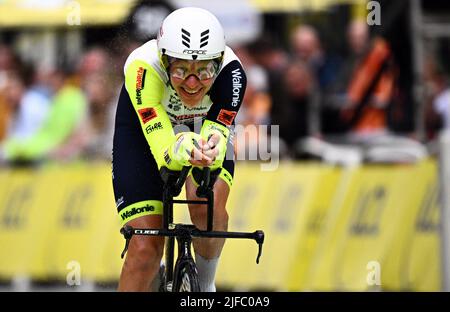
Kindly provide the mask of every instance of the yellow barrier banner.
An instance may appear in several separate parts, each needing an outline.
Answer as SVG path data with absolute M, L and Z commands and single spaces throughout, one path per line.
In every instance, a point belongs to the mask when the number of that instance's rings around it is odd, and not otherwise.
M 82 271 L 81 275 L 85 278 L 91 280 L 95 278 L 101 266 L 101 258 L 108 239 L 108 230 L 112 221 L 117 218 L 115 208 L 110 175 L 106 175 L 105 166 L 84 165 L 80 167 L 72 167 L 64 171 L 66 181 L 71 181 L 65 187 L 60 198 L 56 198 L 54 205 L 58 207 L 58 212 L 53 221 L 54 238 L 50 242 L 51 254 L 49 263 L 52 271 L 58 276 L 64 276 L 79 265 Z
M 259 229 L 265 230 L 259 216 L 268 213 L 271 205 L 265 202 L 264 195 L 276 189 L 275 172 L 265 172 L 261 173 L 258 166 L 254 164 L 244 164 L 235 170 L 233 186 L 227 204 L 227 208 L 229 215 L 229 220 L 228 231 L 249 231 Z M 253 287 L 256 283 L 252 276 L 256 265 L 255 261 L 257 253 L 257 248 L 256 243 L 245 240 L 227 240 L 221 256 L 217 274 L 216 281 L 226 287 L 233 287 L 239 283 L 240 287 Z M 266 255 L 268 236 L 263 251 L 263 261 L 266 261 Z M 245 278 L 242 276 L 245 272 Z
M 314 193 L 310 202 L 305 203 L 304 212 L 301 218 L 302 223 L 296 248 L 295 260 L 292 264 L 286 277 L 288 290 L 291 291 L 299 291 L 303 290 L 308 291 L 307 284 L 307 273 L 309 269 L 313 264 L 313 256 L 316 251 L 319 240 L 324 230 L 324 225 L 325 219 L 328 214 L 333 202 L 337 200 L 336 195 L 336 186 L 339 185 L 344 176 L 339 168 L 322 166 L 316 168 L 320 175 L 320 181 L 315 187 Z
M 406 290 L 423 291 L 440 291 L 442 280 L 441 243 L 439 230 L 440 226 L 439 181 L 437 165 L 435 161 L 425 161 L 418 169 L 416 179 L 423 181 L 424 187 L 423 197 L 419 198 L 417 213 L 414 215 L 413 224 L 413 229 L 409 237 L 408 244 L 404 251 L 401 275 L 405 280 Z
M 34 204 L 35 198 L 44 192 L 44 187 L 37 185 L 34 179 L 34 173 L 27 169 L 20 170 L 8 170 L 2 171 L 0 178 L 1 191 L 0 192 L 0 244 L 1 248 L 0 265 L 0 276 L 4 278 L 11 278 L 15 276 L 28 276 L 32 270 L 32 263 L 36 256 L 41 250 L 46 241 L 46 237 L 40 233 L 40 222 L 41 212 L 44 207 L 40 207 Z
M 336 201 L 335 206 L 328 216 L 327 229 L 321 237 L 317 251 L 313 259 L 314 264 L 310 269 L 307 288 L 328 291 L 343 290 L 358 291 L 375 289 L 392 290 L 404 290 L 411 289 L 407 271 L 409 261 L 421 261 L 426 255 L 413 259 L 407 256 L 413 242 L 416 220 L 420 204 L 425 195 L 426 184 L 434 183 L 432 168 L 426 162 L 413 166 L 365 166 L 353 172 L 344 192 L 344 198 L 341 204 Z M 431 273 L 428 290 L 439 290 L 439 281 Z M 419 275 L 424 276 L 430 273 L 430 268 L 422 266 Z M 435 249 L 432 256 L 431 263 L 440 262 Z M 427 248 L 432 252 L 433 246 Z
M 57 166 L 51 166 L 35 170 L 7 170 L 1 172 L 0 180 L 1 186 L 0 209 L 2 224 L 0 228 L 0 243 L 5 249 L 5 254 L 0 257 L 0 276 L 5 277 L 24 275 L 37 279 L 65 279 L 66 275 L 77 270 L 81 278 L 89 280 L 107 277 L 117 279 L 118 275 L 115 265 L 116 274 L 106 271 L 111 262 L 102 252 L 108 246 L 107 241 L 112 237 L 121 242 L 112 191 L 111 179 L 103 164 L 99 165 L 74 165 L 64 168 Z M 111 234 L 112 223 L 117 229 L 116 235 Z M 120 251 L 115 254 L 120 261 Z
M 317 206 L 315 201 L 322 190 L 325 200 L 330 193 L 326 186 L 323 190 L 321 184 L 327 176 L 332 180 L 336 178 L 337 170 L 319 165 L 300 166 L 286 163 L 276 171 L 267 172 L 261 171 L 259 165 L 249 166 L 241 166 L 236 171 L 235 184 L 232 190 L 228 207 L 230 214 L 230 231 L 253 231 L 257 229 L 263 229 L 266 237 L 260 264 L 256 265 L 254 261 L 257 251 L 255 243 L 243 241 L 239 242 L 232 240 L 227 241 L 221 259 L 217 281 L 226 285 L 239 285 L 244 288 L 263 289 L 282 289 L 288 287 L 286 282 L 293 268 L 298 268 L 304 258 L 297 258 L 298 250 L 305 228 L 311 220 L 307 218 L 313 208 Z
M 237 163 L 234 182 L 227 205 L 229 216 L 229 231 L 253 232 L 259 228 L 265 232 L 266 238 L 259 266 L 255 262 L 258 249 L 254 241 L 234 239 L 227 240 L 219 264 L 215 282 L 219 288 L 239 290 L 344 291 L 388 290 L 433 291 L 441 289 L 441 249 L 439 235 L 439 187 L 436 160 L 431 159 L 412 165 L 367 165 L 360 167 L 344 168 L 315 163 L 282 163 L 276 171 L 262 171 L 259 163 Z M 38 280 L 55 279 L 72 283 L 79 277 L 82 281 L 117 282 L 123 261 L 120 257 L 125 241 L 119 232 L 120 222 L 114 203 L 110 164 L 100 163 L 80 163 L 67 165 L 49 165 L 35 169 L 0 169 L 0 280 L 23 276 Z M 174 213 L 176 222 L 190 223 L 188 208 L 176 205 Z M 185 198 L 184 189 L 179 198 Z

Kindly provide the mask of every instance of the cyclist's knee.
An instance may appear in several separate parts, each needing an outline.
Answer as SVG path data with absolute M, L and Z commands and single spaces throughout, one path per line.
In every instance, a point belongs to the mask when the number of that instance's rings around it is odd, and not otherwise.
M 207 205 L 190 205 L 189 207 L 191 222 L 198 228 L 203 230 L 206 229 L 207 211 Z M 224 208 L 222 209 L 216 209 L 220 207 L 215 207 L 214 211 L 213 220 L 214 228 L 217 230 L 223 230 L 227 228 L 228 222 L 229 217 L 227 212 Z
M 227 184 L 222 180 L 218 179 L 214 185 L 214 229 L 219 230 L 223 230 L 227 229 L 228 219 L 228 215 L 226 209 L 226 204 L 229 192 L 229 188 Z M 207 211 L 207 204 L 189 204 L 189 209 L 191 220 L 194 225 L 200 229 L 206 229 Z M 204 200 L 197 197 L 196 193 L 197 187 L 193 183 L 191 179 L 188 179 L 186 183 L 186 193 L 187 199 L 192 200 Z
M 126 261 L 126 265 L 134 270 L 143 271 L 149 271 L 154 269 L 159 266 L 163 253 L 164 239 L 159 237 L 143 237 L 135 236 L 131 239 Z
M 142 236 L 136 235 L 131 238 L 126 260 L 125 265 L 131 269 L 143 271 L 154 269 L 154 266 L 159 265 L 159 263 L 163 253 L 164 241 L 164 237 L 148 236 Z M 150 215 L 144 216 L 132 220 L 127 223 L 129 225 L 136 228 L 160 228 L 162 224 L 162 217 L 159 215 Z

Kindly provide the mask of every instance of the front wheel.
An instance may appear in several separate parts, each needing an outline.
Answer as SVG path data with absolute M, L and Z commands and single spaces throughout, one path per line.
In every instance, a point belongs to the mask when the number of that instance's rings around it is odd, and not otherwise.
M 188 261 L 180 263 L 175 273 L 174 284 L 173 292 L 200 292 L 200 287 L 198 279 L 198 273 L 196 265 L 193 261 Z

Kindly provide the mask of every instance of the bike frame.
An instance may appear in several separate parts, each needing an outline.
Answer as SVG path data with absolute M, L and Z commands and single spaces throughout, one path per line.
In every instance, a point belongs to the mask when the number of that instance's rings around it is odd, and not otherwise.
M 179 195 L 191 167 L 184 167 L 181 172 L 177 180 L 175 180 L 176 174 L 172 176 L 169 171 L 161 173 L 165 184 L 163 195 L 163 207 L 164 211 L 163 222 L 163 228 L 168 230 L 173 222 L 173 204 L 198 204 L 207 206 L 207 231 L 212 231 L 213 223 L 213 211 L 214 191 L 209 187 L 210 177 L 210 169 L 206 167 L 203 171 L 203 175 L 197 193 L 197 197 L 202 197 L 207 199 L 207 201 L 193 200 L 176 200 L 173 198 Z M 191 246 L 192 238 L 194 234 L 195 228 L 190 225 L 183 225 L 177 224 L 173 230 L 176 235 L 167 237 L 165 248 L 165 286 L 172 284 L 173 286 L 174 275 L 177 268 L 174 268 L 174 252 L 175 236 L 179 247 L 177 262 L 184 260 L 185 261 L 193 260 L 191 253 Z
M 262 245 L 264 241 L 264 234 L 262 231 L 248 232 L 213 231 L 213 225 L 214 193 L 210 185 L 210 168 L 203 168 L 203 175 L 197 190 L 197 196 L 208 199 L 206 201 L 196 200 L 176 200 L 173 198 L 179 195 L 189 172 L 190 167 L 184 167 L 181 172 L 173 172 L 163 167 L 161 173 L 164 182 L 163 199 L 163 229 L 135 228 L 129 226 L 125 226 L 120 230 L 126 240 L 126 244 L 121 256 L 122 258 L 127 250 L 130 239 L 133 235 L 166 236 L 165 253 L 165 270 L 164 291 L 171 291 L 166 287 L 171 284 L 173 289 L 175 289 L 173 283 L 175 274 L 177 274 L 177 265 L 174 266 L 174 252 L 175 238 L 177 238 L 178 250 L 177 264 L 181 264 L 184 261 L 191 261 L 195 263 L 191 253 L 191 245 L 193 237 L 254 239 L 258 244 L 258 252 L 256 263 L 259 263 L 259 259 L 262 253 Z M 199 230 L 193 224 L 173 224 L 173 204 L 199 204 L 207 206 L 207 227 L 206 231 Z

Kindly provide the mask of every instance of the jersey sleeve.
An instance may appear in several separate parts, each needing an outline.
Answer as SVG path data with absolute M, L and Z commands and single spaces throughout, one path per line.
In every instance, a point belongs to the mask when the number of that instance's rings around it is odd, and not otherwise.
M 238 112 L 244 97 L 247 81 L 243 67 L 237 60 L 233 60 L 224 67 L 219 74 L 214 83 L 211 90 L 210 95 L 213 104 L 207 114 L 206 119 L 202 127 L 201 133 L 206 136 L 212 130 L 218 130 L 225 138 L 224 142 L 227 142 L 229 138 L 230 128 L 234 123 L 234 119 Z
M 175 136 L 171 122 L 161 102 L 164 92 L 165 85 L 154 68 L 150 65 L 140 60 L 136 60 L 127 66 L 125 73 L 125 85 L 131 101 L 139 119 L 144 135 L 150 147 L 152 153 L 159 167 L 166 165 L 164 158 L 164 151 L 171 142 L 175 141 Z
M 213 104 L 208 112 L 206 119 L 223 125 L 228 127 L 234 124 L 234 119 L 238 112 L 244 97 L 247 81 L 246 75 L 242 66 L 237 60 L 234 60 L 227 64 L 221 71 L 215 81 L 211 90 L 210 95 Z

